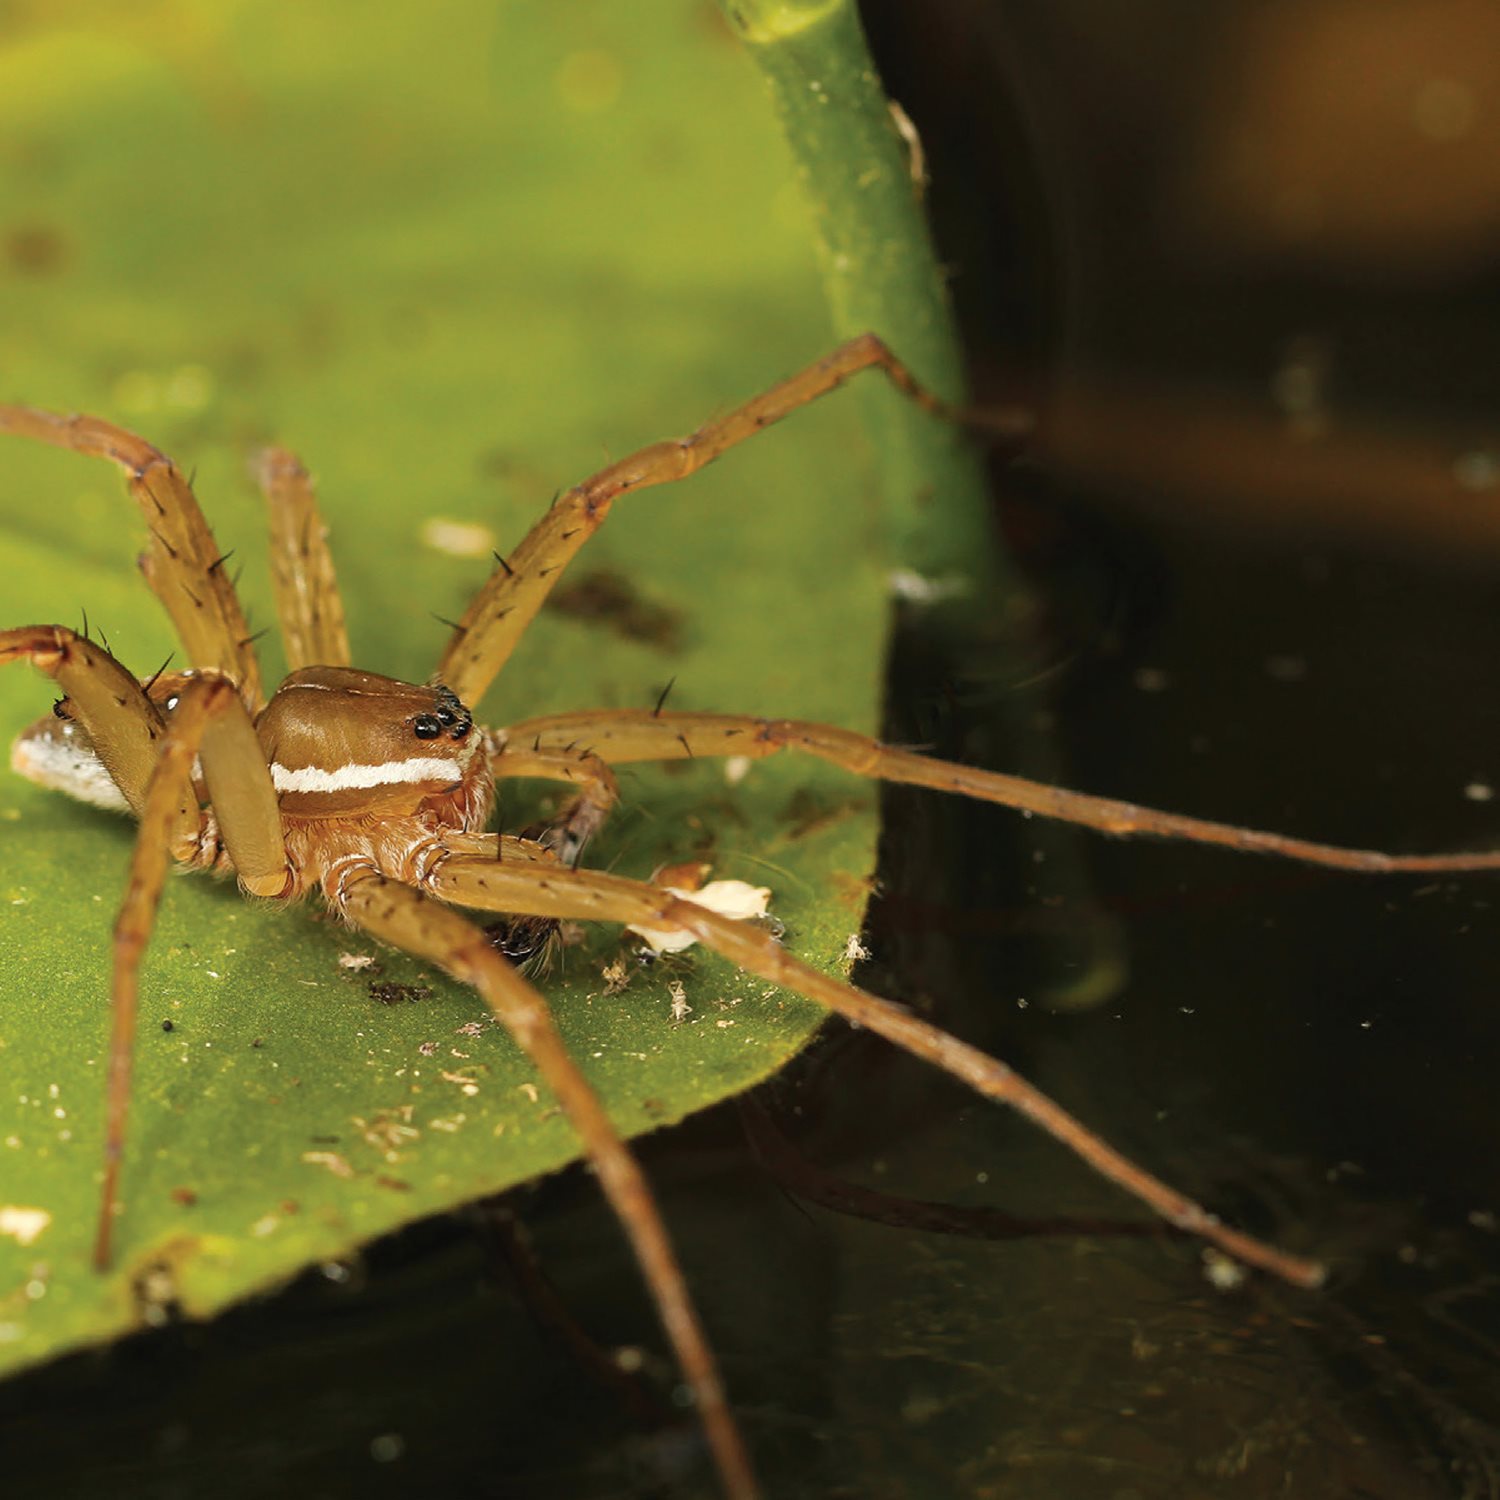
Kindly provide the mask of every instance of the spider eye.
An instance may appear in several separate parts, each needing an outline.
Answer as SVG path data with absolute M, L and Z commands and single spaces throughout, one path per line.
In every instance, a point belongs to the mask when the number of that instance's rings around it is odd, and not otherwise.
M 473 721 L 469 710 L 449 688 L 439 684 L 436 688 L 435 714 L 438 721 L 448 730 L 449 736 L 456 743 L 465 739 L 471 730 Z
M 418 738 L 425 739 L 432 739 L 438 737 L 443 732 L 443 726 L 438 717 L 432 714 L 419 714 L 413 721 L 413 731 Z

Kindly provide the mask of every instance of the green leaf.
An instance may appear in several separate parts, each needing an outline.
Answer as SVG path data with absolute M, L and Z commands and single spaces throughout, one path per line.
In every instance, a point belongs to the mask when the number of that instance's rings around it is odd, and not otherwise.
M 753 77 L 711 9 L 695 5 L 500 8 L 454 0 L 352 28 L 347 8 L 155 5 L 81 29 L 51 29 L 42 10 L 0 45 L 3 381 L 6 397 L 105 415 L 145 434 L 189 468 L 219 541 L 243 564 L 242 592 L 258 625 L 272 621 L 260 504 L 244 473 L 248 450 L 271 439 L 296 447 L 319 481 L 361 666 L 421 680 L 489 559 L 451 556 L 423 540 L 433 519 L 481 525 L 507 550 L 558 488 L 639 444 L 682 431 L 826 351 L 829 343 L 798 203 Z M 4 776 L 0 800 L 0 1367 L 18 1367 L 149 1322 L 165 1300 L 198 1317 L 410 1220 L 558 1167 L 576 1154 L 572 1134 L 474 994 L 342 930 L 314 909 L 269 910 L 201 877 L 170 881 L 146 967 L 116 1269 L 99 1277 L 86 1264 L 97 1205 L 111 923 L 130 850 L 131 825 Z M 542 617 L 479 713 L 489 724 L 579 706 L 649 704 L 672 679 L 674 707 L 783 713 L 871 728 L 880 681 L 885 555 L 873 469 L 848 404 L 835 398 L 748 445 L 693 482 L 628 498 L 569 578 L 607 570 L 657 613 L 647 640 L 553 611 Z M 660 861 L 710 857 L 717 874 L 766 882 L 795 951 L 835 970 L 859 925 L 873 853 L 873 790 L 816 765 L 766 763 L 733 785 L 717 763 L 627 774 L 627 805 L 590 860 L 644 878 Z M 623 952 L 617 932 L 596 931 L 545 984 L 563 1031 L 623 1129 L 648 1130 L 768 1076 L 808 1038 L 822 1013 L 709 957 L 635 974 L 624 993 L 609 994 L 601 969 Z M 142 676 L 173 649 L 167 624 L 129 564 L 142 535 L 117 473 L 82 458 L 8 441 L 0 452 L 4 624 L 89 620 Z M 11 736 L 48 707 L 50 683 L 20 668 L 0 675 L 0 730 Z M 383 1005 L 342 954 L 376 957 L 381 978 L 421 997 Z M 684 1024 L 671 1020 L 673 979 L 694 1008 Z

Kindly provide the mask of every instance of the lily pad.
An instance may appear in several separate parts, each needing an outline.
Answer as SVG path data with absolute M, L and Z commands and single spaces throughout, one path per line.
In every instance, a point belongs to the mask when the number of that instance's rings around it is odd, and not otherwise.
M 245 473 L 248 452 L 269 439 L 295 447 L 315 474 L 333 537 L 359 665 L 420 681 L 432 671 L 452 616 L 557 489 L 637 445 L 681 431 L 824 352 L 828 342 L 800 207 L 756 81 L 709 5 L 504 7 L 456 1 L 352 27 L 348 7 L 162 4 L 63 28 L 35 10 L 0 42 L 0 298 L 6 397 L 104 415 L 147 435 L 188 467 L 257 625 L 273 621 L 260 503 Z M 198 877 L 170 882 L 145 973 L 116 1268 L 102 1277 L 87 1266 L 98 1191 L 111 918 L 123 887 L 132 826 L 4 776 L 0 794 L 0 1368 L 16 1368 L 139 1326 L 166 1300 L 198 1317 L 409 1221 L 555 1168 L 576 1155 L 574 1136 L 475 994 L 352 935 L 311 908 L 271 911 Z M 583 706 L 651 704 L 671 681 L 674 707 L 781 713 L 871 727 L 880 683 L 886 568 L 873 469 L 848 406 L 835 398 L 745 447 L 693 482 L 627 498 L 569 576 L 617 605 L 545 613 L 478 714 L 488 723 Z M 836 971 L 859 924 L 874 847 L 873 791 L 817 765 L 761 763 L 737 783 L 714 763 L 627 774 L 626 805 L 590 860 L 643 877 L 663 860 L 709 858 L 716 873 L 768 884 L 794 950 Z M 596 931 L 544 983 L 562 1029 L 622 1129 L 665 1124 L 769 1075 L 817 1029 L 820 1011 L 706 956 L 647 971 L 613 994 L 601 971 L 624 954 L 617 931 Z M 174 648 L 166 622 L 129 564 L 142 535 L 117 473 L 80 457 L 7 442 L 0 457 L 4 624 L 87 619 L 144 676 Z M 8 738 L 48 707 L 48 683 L 20 668 L 0 675 L 0 729 Z M 272 682 L 281 666 L 273 632 L 261 645 Z M 693 1010 L 673 1021 L 673 980 Z

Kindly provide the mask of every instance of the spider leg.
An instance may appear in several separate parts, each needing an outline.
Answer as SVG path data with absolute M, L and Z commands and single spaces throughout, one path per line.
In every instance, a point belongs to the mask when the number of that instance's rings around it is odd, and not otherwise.
M 109 459 L 125 470 L 131 495 L 141 510 L 153 540 L 139 561 L 144 577 L 170 616 L 192 667 L 223 673 L 233 679 L 252 711 L 263 705 L 260 673 L 245 618 L 232 583 L 223 568 L 224 558 L 183 474 L 168 457 L 139 437 L 94 417 L 63 416 L 23 406 L 0 405 L 0 430 L 87 455 Z
M 586 750 L 579 750 L 570 745 L 557 748 L 534 746 L 521 735 L 509 740 L 493 735 L 486 737 L 491 769 L 497 781 L 505 778 L 554 780 L 568 783 L 580 788 L 539 835 L 539 840 L 569 866 L 576 864 L 589 840 L 598 832 L 619 799 L 618 781 L 604 760 Z
M 354 924 L 382 940 L 436 964 L 462 982 L 474 986 L 540 1072 L 577 1131 L 602 1186 L 634 1250 L 682 1369 L 691 1387 L 727 1492 L 741 1500 L 750 1500 L 757 1492 L 749 1460 L 726 1400 L 720 1377 L 649 1185 L 585 1078 L 569 1055 L 541 996 L 493 947 L 484 932 L 465 917 L 419 891 L 384 877 L 371 867 L 353 864 L 335 868 L 324 881 L 329 901 Z
M 271 448 L 259 454 L 253 468 L 268 505 L 271 537 L 271 563 L 276 606 L 289 667 L 293 670 L 306 666 L 348 666 L 351 662 L 343 605 L 327 540 L 328 532 L 320 517 L 312 482 L 298 459 L 285 449 Z
M 488 861 L 498 861 L 557 869 L 559 862 L 558 855 L 536 840 L 515 835 L 490 832 L 474 833 L 444 829 L 441 835 L 441 844 L 445 851 Z
M 954 793 L 1015 808 L 1025 813 L 1081 825 L 1115 836 L 1158 836 L 1281 856 L 1307 863 L 1367 873 L 1475 871 L 1500 868 L 1500 851 L 1484 851 L 1418 855 L 1351 849 L 1138 806 L 1127 802 L 1069 790 L 1015 776 L 928 757 L 837 727 L 800 721 L 702 713 L 606 710 L 525 720 L 506 729 L 504 736 L 542 752 L 578 747 L 608 764 L 729 756 L 762 758 L 787 750 L 818 757 L 857 775 Z
M 192 788 L 194 762 L 201 757 L 203 775 L 216 804 L 219 834 L 235 862 L 244 887 L 262 896 L 290 894 L 293 882 L 282 846 L 280 818 L 268 771 L 247 712 L 230 678 L 214 675 L 189 680 L 163 733 L 142 804 L 126 891 L 116 921 L 113 938 L 112 1023 L 108 1071 L 104 1174 L 94 1255 L 96 1269 L 108 1269 L 130 1093 L 140 963 L 154 923 L 169 859 L 200 860 L 212 824 L 200 819 Z M 193 808 L 193 830 L 184 835 L 183 804 Z
M 425 884 L 437 895 L 458 905 L 512 913 L 619 922 L 655 933 L 685 932 L 752 973 L 822 1004 L 965 1083 L 985 1097 L 1010 1105 L 1075 1153 L 1085 1163 L 1183 1230 L 1200 1236 L 1236 1258 L 1306 1288 L 1321 1284 L 1325 1271 L 1318 1263 L 1291 1255 L 1226 1226 L 1204 1208 L 1132 1162 L 1003 1063 L 886 1000 L 824 974 L 791 955 L 770 934 L 654 886 L 593 872 L 491 864 L 455 855 L 435 864 Z
M 901 392 L 932 414 L 962 421 L 965 415 L 926 391 L 875 334 L 866 333 L 844 343 L 829 355 L 684 438 L 655 443 L 611 465 L 560 495 L 507 560 L 503 558 L 465 612 L 445 650 L 437 674 L 466 703 L 477 705 L 571 559 L 603 522 L 616 498 L 631 491 L 688 477 L 740 442 L 834 390 L 863 370 L 880 367 Z

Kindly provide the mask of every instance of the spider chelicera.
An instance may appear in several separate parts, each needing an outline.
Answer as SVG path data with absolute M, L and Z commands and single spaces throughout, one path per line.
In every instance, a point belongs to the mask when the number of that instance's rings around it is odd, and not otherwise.
M 23 775 L 86 800 L 129 809 L 140 825 L 115 932 L 104 1170 L 94 1260 L 109 1265 L 124 1147 L 140 967 L 170 860 L 235 876 L 246 893 L 284 903 L 316 891 L 343 920 L 472 984 L 537 1067 L 570 1119 L 634 1250 L 695 1400 L 727 1493 L 756 1494 L 753 1471 L 648 1184 L 584 1076 L 565 1050 L 541 996 L 485 931 L 455 907 L 528 918 L 614 921 L 657 940 L 697 940 L 765 979 L 824 1004 L 1024 1114 L 1166 1219 L 1244 1261 L 1307 1287 L 1320 1281 L 1322 1268 L 1241 1234 L 1125 1158 L 1006 1066 L 904 1010 L 802 963 L 761 927 L 715 908 L 713 886 L 693 894 L 577 868 L 580 853 L 618 799 L 613 767 L 628 762 L 800 752 L 868 776 L 966 795 L 1114 833 L 1180 837 L 1360 871 L 1435 871 L 1500 867 L 1500 855 L 1394 856 L 1332 847 L 1151 810 L 932 759 L 823 724 L 655 709 L 578 712 L 483 729 L 471 715 L 568 564 L 623 493 L 687 477 L 725 451 L 866 369 L 881 368 L 900 391 L 939 420 L 957 415 L 926 392 L 878 338 L 867 333 L 684 439 L 649 445 L 563 493 L 486 583 L 454 630 L 430 684 L 409 684 L 353 668 L 330 554 L 306 472 L 285 451 L 266 454 L 259 475 L 269 505 L 276 604 L 291 675 L 267 698 L 236 591 L 185 476 L 146 441 L 100 420 L 0 405 L 0 430 L 114 461 L 123 468 L 152 535 L 141 569 L 179 634 L 190 669 L 140 680 L 96 641 L 57 624 L 0 630 L 0 663 L 26 659 L 57 682 L 66 696 L 17 740 L 12 762 Z M 545 778 L 570 785 L 572 798 L 538 839 L 486 832 L 498 778 Z

